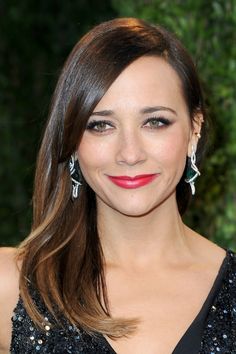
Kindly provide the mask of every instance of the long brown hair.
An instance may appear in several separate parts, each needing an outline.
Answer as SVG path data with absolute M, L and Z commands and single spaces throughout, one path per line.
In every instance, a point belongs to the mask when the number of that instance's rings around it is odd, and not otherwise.
M 18 248 L 23 259 L 20 280 L 20 292 L 26 308 L 32 319 L 40 326 L 42 318 L 31 296 L 30 287 L 37 289 L 48 310 L 59 320 L 55 306 L 70 322 L 91 333 L 99 332 L 114 338 L 132 333 L 138 321 L 134 319 L 119 319 L 111 317 L 109 309 L 104 272 L 104 260 L 97 228 L 96 203 L 95 195 L 87 183 L 83 183 L 78 200 L 71 201 L 71 184 L 68 167 L 69 156 L 76 150 L 85 129 L 87 121 L 93 110 L 113 82 L 128 65 L 138 58 L 145 55 L 162 57 L 175 69 L 181 80 L 183 95 L 192 121 L 197 112 L 205 113 L 201 89 L 194 65 L 190 57 L 180 42 L 164 28 L 148 24 L 141 20 L 130 18 L 120 18 L 100 24 L 87 33 L 75 46 L 63 67 L 53 98 L 49 117 L 38 157 L 33 200 L 34 214 L 31 234 Z M 177 201 L 180 214 L 184 213 L 190 198 L 190 190 L 184 181 L 184 174 L 177 187 Z M 198 149 L 198 157 L 201 158 L 203 148 L 205 144 L 205 127 L 203 127 L 201 140 Z

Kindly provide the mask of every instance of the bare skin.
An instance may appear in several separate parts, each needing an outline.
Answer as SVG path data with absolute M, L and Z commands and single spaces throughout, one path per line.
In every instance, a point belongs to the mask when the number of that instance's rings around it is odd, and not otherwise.
M 15 307 L 19 297 L 19 268 L 20 264 L 17 265 L 16 260 L 15 262 L 16 249 L 12 248 L 0 248 L 0 354 L 9 354 L 12 328 L 11 323 L 11 318 Z
M 152 262 L 148 264 L 143 264 L 130 267 L 128 263 L 120 265 L 111 263 L 107 265 L 107 274 L 106 278 L 111 309 L 113 316 L 138 317 L 141 321 L 136 334 L 127 339 L 120 339 L 116 341 L 106 338 L 115 351 L 119 354 L 125 354 L 134 352 L 138 354 L 143 354 L 147 352 L 151 354 L 171 354 L 176 345 L 200 310 L 212 286 L 225 255 L 225 251 L 221 248 L 190 230 L 186 228 L 186 233 L 189 238 L 189 244 L 192 249 L 192 256 L 187 255 L 180 262 L 177 257 L 165 262 Z M 11 318 L 19 296 L 19 272 L 14 259 L 16 251 L 14 248 L 0 248 L 0 354 L 9 354 L 12 331 Z
M 207 297 L 216 277 L 225 256 L 225 251 L 217 246 L 186 228 L 185 232 L 188 244 L 189 251 L 178 256 L 176 255 L 171 258 L 164 261 L 164 257 L 148 264 L 129 267 L 128 263 L 120 266 L 116 264 L 112 264 L 108 265 L 107 276 L 108 292 L 111 305 L 111 309 L 112 315 L 120 317 L 140 318 L 141 322 L 135 335 L 126 339 L 120 339 L 116 341 L 106 338 L 115 351 L 120 354 L 132 353 L 143 354 L 147 352 L 151 354 L 171 354 L 179 341 L 195 318 Z
M 106 263 L 105 268 L 108 296 L 112 316 L 137 318 L 141 321 L 136 333 L 128 339 L 107 340 L 118 354 L 171 354 L 177 344 L 200 310 L 212 286 L 225 256 L 224 250 L 188 228 L 183 223 L 178 212 L 175 190 L 177 184 L 183 173 L 187 156 L 191 153 L 192 144 L 196 147 L 198 140 L 197 135 L 201 129 L 202 120 L 200 115 L 195 117 L 195 123 L 191 125 L 186 105 L 182 94 L 180 81 L 174 70 L 160 58 L 152 57 L 143 57 L 134 62 L 121 73 L 95 108 L 95 113 L 90 117 L 89 122 L 100 121 L 98 130 L 86 129 L 77 153 L 82 173 L 87 182 L 96 193 L 98 214 L 98 227 Z M 0 257 L 0 354 L 8 353 L 11 339 L 11 317 L 19 295 L 19 275 L 14 259 L 15 249 L 1 249 Z M 133 177 L 141 174 L 158 174 L 157 178 L 150 183 L 139 188 L 125 189 L 113 184 L 107 176 L 128 176 Z M 169 121 L 169 125 L 160 121 L 163 117 Z

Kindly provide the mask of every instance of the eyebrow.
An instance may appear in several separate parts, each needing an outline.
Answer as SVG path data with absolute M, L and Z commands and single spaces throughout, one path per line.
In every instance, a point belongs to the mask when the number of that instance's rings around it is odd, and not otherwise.
M 149 113 L 153 113 L 157 111 L 167 111 L 171 112 L 176 115 L 177 115 L 177 112 L 173 109 L 169 107 L 161 106 L 155 106 L 151 107 L 145 107 L 140 110 L 140 113 L 145 114 Z M 104 110 L 100 111 L 94 112 L 90 115 L 92 116 L 94 115 L 101 116 L 110 116 L 114 115 L 114 111 L 110 110 Z
M 158 111 L 169 111 L 175 114 L 176 116 L 177 114 L 177 112 L 173 109 L 169 107 L 161 106 L 155 106 L 153 107 L 144 107 L 140 112 L 144 114 L 147 113 L 152 113 Z

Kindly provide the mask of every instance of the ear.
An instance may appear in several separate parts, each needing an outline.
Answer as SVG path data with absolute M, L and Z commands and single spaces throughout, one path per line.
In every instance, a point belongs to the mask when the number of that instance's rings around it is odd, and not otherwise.
M 188 150 L 188 156 L 191 157 L 192 150 L 194 149 L 195 153 L 196 152 L 199 139 L 201 138 L 201 128 L 204 121 L 202 113 L 199 113 L 195 114 L 193 119 L 191 123 L 191 127 L 189 139 Z

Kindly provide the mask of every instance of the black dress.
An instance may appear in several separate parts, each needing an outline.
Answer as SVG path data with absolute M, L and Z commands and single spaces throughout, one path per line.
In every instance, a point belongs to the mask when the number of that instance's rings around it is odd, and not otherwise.
M 212 288 L 202 308 L 197 316 L 176 346 L 172 354 L 236 354 L 236 254 L 228 250 Z M 36 292 L 34 292 L 34 300 L 40 311 L 44 316 L 44 325 L 45 331 L 37 329 L 26 312 L 21 298 L 20 297 L 13 314 L 12 321 L 13 326 L 12 331 L 12 337 L 10 353 L 15 354 L 28 354 L 32 353 L 49 354 L 74 354 L 78 353 L 87 354 L 116 354 L 106 339 L 101 335 L 91 336 L 82 330 L 79 330 L 65 319 L 63 319 L 63 327 L 51 327 L 55 322 L 49 312 L 47 311 Z M 149 354 L 148 347 L 146 353 Z

